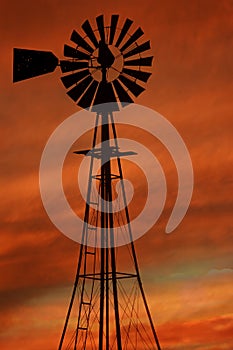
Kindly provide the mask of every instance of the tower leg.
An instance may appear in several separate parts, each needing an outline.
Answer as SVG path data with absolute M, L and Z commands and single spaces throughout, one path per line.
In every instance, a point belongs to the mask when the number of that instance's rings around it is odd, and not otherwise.
M 103 149 L 102 151 L 101 166 L 101 195 L 102 199 L 104 199 L 108 206 L 108 208 L 105 208 L 103 203 L 101 212 L 102 242 L 102 247 L 106 245 L 105 249 L 101 248 L 101 283 L 100 304 L 100 332 L 104 331 L 101 323 L 104 314 L 104 310 L 102 308 L 104 304 L 102 299 L 104 291 L 104 282 L 105 278 L 104 273 L 104 263 L 105 255 L 107 256 L 109 248 L 108 246 L 109 232 L 110 234 L 110 242 L 111 246 L 110 251 L 111 257 L 112 279 L 113 291 L 114 303 L 115 317 L 115 321 L 117 341 L 118 350 L 122 350 L 121 339 L 121 334 L 119 314 L 118 296 L 117 287 L 116 271 L 115 252 L 114 244 L 113 227 L 114 226 L 113 219 L 113 215 L 111 205 L 112 199 L 111 166 L 110 159 L 106 158 L 106 155 L 110 154 L 109 133 L 109 114 L 107 113 L 102 115 L 101 136 L 101 141 Z M 109 287 L 107 283 L 108 276 L 106 279 L 106 298 L 110 295 L 107 290 Z M 106 276 L 109 274 L 108 269 L 107 262 L 108 258 L 107 258 L 105 268 L 106 266 Z M 108 318 L 108 314 L 106 312 L 106 323 Z M 108 329 L 109 325 L 106 324 L 106 328 Z M 99 345 L 99 350 L 103 350 L 102 349 Z M 106 299 L 106 305 L 109 303 Z
M 66 333 L 69 320 L 74 301 L 78 283 L 81 266 L 82 260 L 83 245 L 80 246 L 80 247 L 78 263 L 77 271 L 75 281 L 71 298 L 65 322 L 59 345 L 58 350 L 62 350 L 64 339 Z
M 131 240 L 131 246 L 133 258 L 139 286 L 142 297 L 146 311 L 150 324 L 150 325 L 157 347 L 158 350 L 162 350 L 161 349 L 157 334 L 155 330 L 154 324 L 152 318 L 148 305 L 143 287 L 140 275 L 139 268 L 137 260 L 136 253 L 133 241 L 133 237 L 131 229 L 129 213 L 127 203 L 125 191 L 124 186 L 122 186 L 122 191 L 125 210 L 126 218 L 128 226 L 129 233 Z M 118 149 L 117 136 L 113 115 L 111 113 L 111 123 L 113 132 L 113 136 L 115 141 L 116 148 Z M 123 174 L 120 157 L 117 158 L 119 172 L 121 180 L 123 180 Z

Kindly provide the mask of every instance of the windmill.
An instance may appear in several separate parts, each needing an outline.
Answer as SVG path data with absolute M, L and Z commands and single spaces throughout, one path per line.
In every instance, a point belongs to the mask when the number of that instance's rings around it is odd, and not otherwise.
M 123 174 L 121 158 L 126 154 L 133 156 L 134 152 L 120 152 L 117 140 L 117 136 L 113 113 L 130 103 L 146 89 L 142 84 L 146 83 L 151 74 L 149 70 L 152 65 L 153 56 L 147 56 L 147 52 L 150 48 L 150 41 L 141 42 L 144 33 L 140 27 L 131 33 L 133 21 L 127 18 L 121 27 L 118 26 L 119 15 L 112 15 L 110 25 L 104 25 L 104 15 L 96 17 L 96 27 L 94 31 L 88 19 L 82 25 L 83 34 L 73 31 L 71 37 L 74 46 L 64 45 L 64 60 L 58 60 L 52 52 L 21 49 L 14 48 L 14 64 L 13 81 L 16 82 L 52 72 L 59 66 L 62 73 L 61 81 L 68 90 L 67 94 L 82 108 L 91 110 L 96 115 L 93 133 L 92 150 L 78 150 L 73 153 L 90 156 L 90 167 L 82 236 L 83 240 L 80 246 L 77 271 L 72 294 L 59 345 L 57 350 L 72 349 L 92 349 L 105 350 L 116 349 L 120 350 L 127 349 L 161 349 L 144 291 L 140 274 L 133 238 L 124 251 L 124 265 L 119 257 L 122 247 L 117 248 L 114 243 L 115 238 L 113 229 L 122 223 L 126 224 L 127 230 L 126 234 L 132 237 L 129 212 L 126 200 L 126 193 L 122 181 L 121 190 L 121 199 L 126 206 L 117 215 L 113 210 L 113 204 L 115 196 L 114 180 L 123 180 Z M 101 230 L 101 249 L 87 244 L 89 235 L 95 236 L 97 230 Z M 97 158 L 101 161 L 101 165 L 99 174 L 93 173 L 93 164 Z M 92 192 L 92 184 L 96 181 L 101 200 L 95 198 Z M 112 166 L 112 160 L 116 161 L 117 173 L 113 173 Z M 98 147 L 98 138 L 104 146 Z

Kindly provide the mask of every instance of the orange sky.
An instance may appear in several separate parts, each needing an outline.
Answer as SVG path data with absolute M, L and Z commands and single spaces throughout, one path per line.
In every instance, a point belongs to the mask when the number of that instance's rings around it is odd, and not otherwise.
M 73 28 L 78 29 L 86 18 L 93 20 L 99 14 L 119 13 L 121 18 L 130 17 L 143 28 L 146 38 L 151 39 L 152 50 L 155 57 L 152 76 L 144 93 L 138 98 L 136 102 L 154 109 L 165 116 L 177 128 L 187 145 L 193 162 L 195 177 L 195 188 L 190 208 L 184 220 L 172 235 L 165 235 L 164 231 L 175 197 L 176 172 L 163 147 L 156 143 L 152 147 L 164 169 L 171 192 L 168 196 L 165 210 L 155 227 L 138 241 L 136 245 L 144 285 L 163 349 L 182 350 L 233 350 L 233 303 L 232 298 L 233 282 L 232 195 L 232 154 L 230 144 L 232 129 L 233 92 L 232 85 L 232 63 L 233 5 L 232 1 L 205 0 L 113 1 L 34 1 L 25 0 L 12 2 L 2 0 L 0 9 L 1 51 L 1 145 L 1 200 L 0 204 L 1 222 L 0 249 L 0 320 L 1 326 L 0 347 L 6 350 L 15 348 L 27 350 L 53 349 L 57 346 L 75 272 L 78 246 L 56 230 L 46 215 L 41 202 L 38 183 L 38 172 L 41 153 L 50 134 L 63 120 L 78 110 L 74 103 L 66 96 L 64 88 L 59 80 L 59 70 L 52 74 L 13 85 L 12 80 L 12 47 L 52 50 L 61 59 L 64 42 L 68 43 Z

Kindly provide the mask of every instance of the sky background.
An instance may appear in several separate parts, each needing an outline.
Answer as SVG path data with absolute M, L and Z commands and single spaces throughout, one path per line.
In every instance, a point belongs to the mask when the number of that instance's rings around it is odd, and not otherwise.
M 44 211 L 39 192 L 38 172 L 41 155 L 46 142 L 53 130 L 66 118 L 79 109 L 66 94 L 63 86 L 59 79 L 60 73 L 58 69 L 52 74 L 12 85 L 12 47 L 51 50 L 62 59 L 63 44 L 68 42 L 73 29 L 78 29 L 87 17 L 93 22 L 96 16 L 102 13 L 109 17 L 112 13 L 119 13 L 122 19 L 128 17 L 143 28 L 146 39 L 150 39 L 154 56 L 153 74 L 144 93 L 137 99 L 137 103 L 150 107 L 165 116 L 177 129 L 182 136 L 190 152 L 194 168 L 195 186 L 190 209 L 180 226 L 170 236 L 163 233 L 175 199 L 177 177 L 174 165 L 163 147 L 157 143 L 151 147 L 163 166 L 167 179 L 169 192 L 164 212 L 155 226 L 136 243 L 142 278 L 163 350 L 233 350 L 233 277 L 232 190 L 232 121 L 233 99 L 232 67 L 233 1 L 204 0 L 122 1 L 32 1 L 26 0 L 9 2 L 2 0 L 0 7 L 1 55 L 0 101 L 1 107 L 1 194 L 0 209 L 1 221 L 0 250 L 0 347 L 4 349 L 45 350 L 56 349 L 61 331 L 75 273 L 78 245 L 64 236 L 55 229 Z

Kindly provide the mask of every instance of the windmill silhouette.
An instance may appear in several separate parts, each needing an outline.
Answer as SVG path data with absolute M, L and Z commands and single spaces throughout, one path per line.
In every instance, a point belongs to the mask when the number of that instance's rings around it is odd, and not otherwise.
M 145 55 L 150 48 L 150 41 L 139 43 L 144 33 L 140 27 L 130 34 L 133 21 L 127 18 L 122 27 L 118 27 L 119 15 L 112 15 L 110 25 L 105 25 L 104 16 L 100 15 L 96 19 L 97 27 L 94 31 L 88 19 L 82 24 L 83 36 L 74 30 L 71 36 L 71 40 L 76 46 L 64 45 L 64 55 L 68 59 L 58 60 L 52 52 L 21 49 L 14 48 L 14 64 L 13 81 L 16 82 L 52 72 L 59 66 L 63 74 L 61 78 L 63 84 L 68 89 L 67 94 L 82 108 L 88 109 L 95 113 L 95 122 L 91 149 L 79 150 L 73 153 L 89 156 L 90 160 L 90 166 L 82 236 L 82 242 L 80 246 L 77 271 L 72 294 L 59 345 L 57 350 L 70 349 L 92 349 L 105 350 L 116 349 L 120 350 L 127 349 L 161 349 L 142 284 L 130 223 L 130 218 L 123 181 L 118 196 L 124 204 L 124 209 L 116 214 L 113 209 L 113 203 L 116 196 L 115 181 L 123 179 L 123 173 L 121 159 L 125 154 L 133 156 L 134 152 L 121 152 L 118 144 L 113 112 L 133 102 L 133 98 L 138 96 L 146 89 L 141 85 L 147 81 L 152 73 L 148 71 L 152 65 L 153 57 Z M 122 247 L 117 248 L 115 244 L 114 227 L 120 228 L 123 223 L 128 228 L 124 234 L 129 236 L 131 243 L 125 247 L 123 257 L 119 258 Z M 101 247 L 87 245 L 90 236 L 95 237 L 97 230 L 101 230 Z M 97 159 L 101 161 L 100 173 L 93 173 L 93 164 Z M 98 187 L 98 199 L 92 192 L 93 183 Z M 116 172 L 112 170 L 112 161 L 115 161 Z M 98 147 L 98 140 L 102 142 Z

